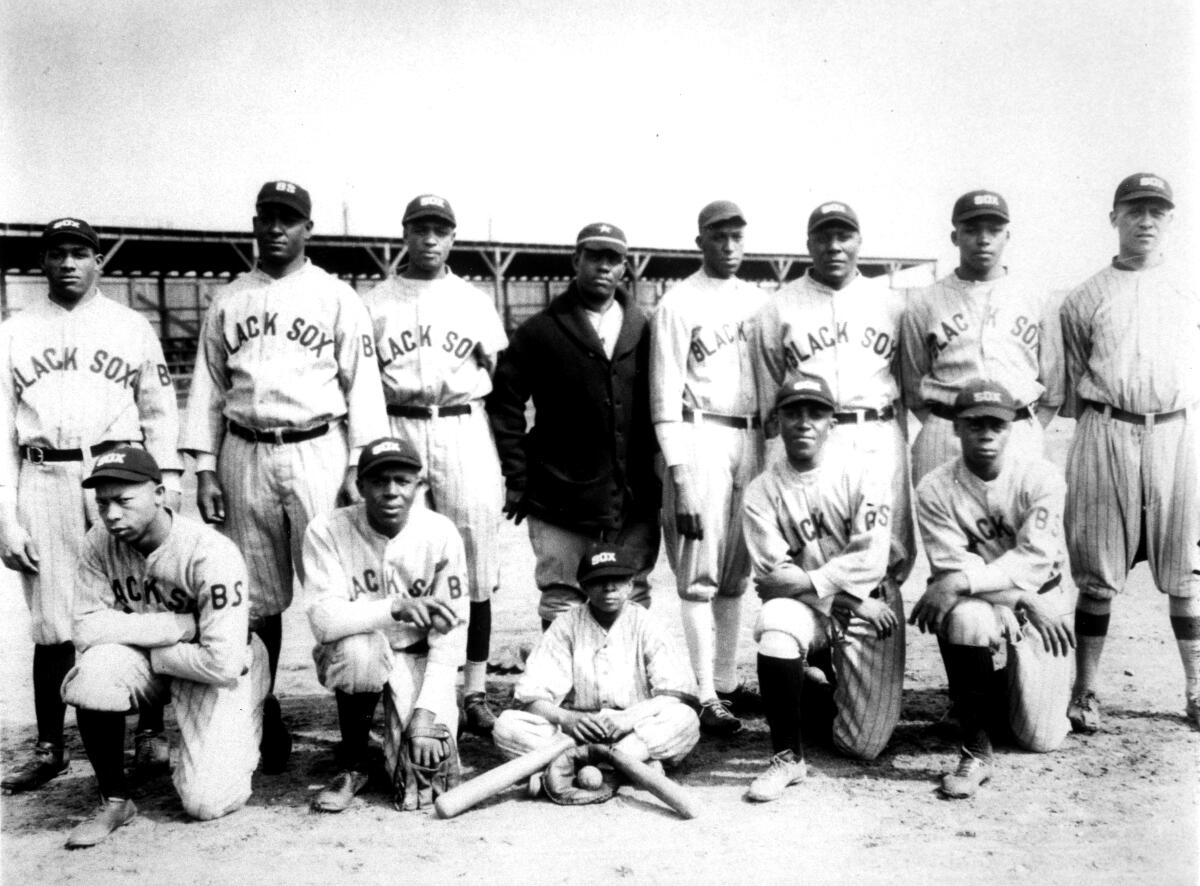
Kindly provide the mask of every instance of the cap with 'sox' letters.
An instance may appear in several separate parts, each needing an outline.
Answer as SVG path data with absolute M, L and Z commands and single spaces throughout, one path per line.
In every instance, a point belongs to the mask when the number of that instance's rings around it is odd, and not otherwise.
M 81 484 L 84 488 L 94 488 L 103 482 L 112 480 L 137 483 L 148 482 L 160 483 L 162 479 L 161 471 L 153 457 L 145 449 L 129 446 L 121 446 L 96 457 L 92 472 Z
M 807 231 L 811 233 L 821 227 L 834 223 L 838 223 L 849 227 L 856 231 L 861 231 L 857 215 L 853 209 L 845 203 L 837 201 L 830 201 L 817 206 L 809 216 Z
M 99 252 L 99 237 L 89 223 L 81 219 L 70 217 L 64 217 L 49 222 L 45 227 L 41 235 L 41 243 L 43 249 L 51 243 L 58 240 L 71 239 L 83 241 Z
M 289 181 L 281 180 L 266 182 L 261 188 L 256 199 L 256 206 L 275 204 L 289 207 L 306 219 L 311 218 L 312 201 L 309 192 L 299 185 Z
M 411 199 L 406 208 L 402 220 L 402 224 L 407 224 L 412 221 L 421 218 L 436 218 L 456 227 L 456 218 L 452 207 L 445 198 L 432 194 L 424 194 Z
M 582 557 L 577 570 L 577 580 L 580 585 L 603 578 L 610 577 L 623 578 L 633 576 L 638 572 L 638 568 L 632 561 L 627 550 L 622 547 L 608 543 L 595 543 Z
M 1001 195 L 993 191 L 985 190 L 974 190 L 963 195 L 955 202 L 952 214 L 952 224 L 957 225 L 964 221 L 979 217 L 996 217 L 1007 223 L 1010 219 L 1006 201 Z
M 1150 173 L 1136 173 L 1125 178 L 1118 186 L 1115 192 L 1113 202 L 1114 208 L 1118 203 L 1142 199 L 1159 199 L 1174 209 L 1173 195 L 1171 187 L 1167 181 L 1161 177 Z
M 419 454 L 409 442 L 397 438 L 385 437 L 371 442 L 362 449 L 357 466 L 357 476 L 362 477 L 379 467 L 390 464 L 409 468 L 419 471 L 423 465 Z
M 959 418 L 991 417 L 1009 421 L 1013 420 L 1019 407 L 1011 393 L 1002 385 L 989 379 L 976 379 L 967 383 L 956 397 L 954 405 L 955 416 Z
M 836 403 L 831 390 L 825 379 L 816 375 L 801 374 L 792 376 L 786 380 L 777 392 L 775 399 L 775 409 L 780 408 L 788 404 L 798 402 L 809 402 L 816 403 L 831 409 L 836 408 Z

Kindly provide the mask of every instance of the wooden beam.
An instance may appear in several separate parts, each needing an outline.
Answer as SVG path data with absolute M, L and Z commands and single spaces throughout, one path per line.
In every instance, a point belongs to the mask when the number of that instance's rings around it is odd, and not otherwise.
M 772 270 L 776 277 L 777 282 L 781 284 L 784 282 L 794 263 L 793 259 L 772 259 L 770 263 Z
M 124 236 L 120 236 L 113 246 L 104 254 L 105 261 L 106 263 L 112 260 L 113 256 L 115 256 L 120 249 L 127 241 L 128 237 Z
M 253 258 L 248 257 L 236 243 L 230 242 L 229 245 L 246 266 L 247 270 L 253 270 L 256 264 L 257 256 L 257 243 L 253 242 L 252 253 Z

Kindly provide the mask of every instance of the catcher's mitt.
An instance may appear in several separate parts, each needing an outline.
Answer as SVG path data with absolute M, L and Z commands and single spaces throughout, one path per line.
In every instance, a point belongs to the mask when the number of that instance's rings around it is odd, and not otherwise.
M 600 744 L 576 745 L 564 751 L 549 764 L 543 774 L 543 789 L 550 800 L 559 805 L 585 805 L 605 802 L 615 795 L 617 786 L 615 777 L 610 769 L 602 768 L 603 782 L 599 788 L 592 790 L 579 787 L 575 781 L 576 772 L 586 765 L 597 766 L 610 763 L 612 758 L 608 746 Z
M 395 808 L 405 811 L 431 806 L 437 796 L 457 786 L 462 780 L 461 767 L 456 740 L 448 727 L 439 723 L 421 723 L 413 722 L 406 732 L 401 745 L 396 771 L 392 773 L 393 795 L 393 804 Z M 423 766 L 415 762 L 411 741 L 415 739 L 434 739 L 441 743 L 443 751 L 440 761 L 434 766 Z

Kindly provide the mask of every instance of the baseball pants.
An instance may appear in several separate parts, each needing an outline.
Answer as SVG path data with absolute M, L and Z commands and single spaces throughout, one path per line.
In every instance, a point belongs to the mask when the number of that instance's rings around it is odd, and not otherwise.
M 187 815 L 202 820 L 217 818 L 239 809 L 251 796 L 251 776 L 258 763 L 262 726 L 262 708 L 269 684 L 266 649 L 256 636 L 247 649 L 247 672 L 230 684 L 216 685 L 160 675 L 151 670 L 149 650 L 118 644 L 103 644 L 87 649 L 64 680 L 61 693 L 66 703 L 89 710 L 133 713 L 145 705 L 153 706 L 171 700 L 180 732 L 179 754 L 171 776 Z
M 284 612 L 293 600 L 293 576 L 303 579 L 302 544 L 307 524 L 315 515 L 332 510 L 349 462 L 344 428 L 338 424 L 320 437 L 295 443 L 279 444 L 247 441 L 230 433 L 226 434 L 218 463 L 218 476 L 225 494 L 226 516 L 222 531 L 237 544 L 246 562 L 250 586 L 251 620 Z
M 591 544 L 599 540 L 600 536 L 590 536 L 557 526 L 531 515 L 527 519 L 531 544 L 535 557 L 535 581 L 541 593 L 538 612 L 543 621 L 550 621 L 572 607 L 587 601 L 576 580 L 579 563 Z M 641 567 L 634 579 L 630 600 L 648 609 L 651 601 L 649 575 L 657 560 L 661 535 L 656 519 L 628 520 L 620 531 L 604 534 L 603 540 L 625 547 Z
M 912 449 L 912 484 L 914 488 L 927 473 L 944 463 L 958 457 L 961 453 L 961 444 L 954 432 L 953 422 L 929 413 L 914 441 Z M 1035 417 L 1014 421 L 1007 449 L 1010 458 L 1026 459 L 1032 457 L 1043 457 L 1044 433 L 1041 423 Z
M 650 758 L 672 762 L 682 760 L 699 741 L 699 720 L 692 708 L 680 702 L 661 708 L 634 723 L 633 732 L 650 751 Z M 541 716 L 517 709 L 510 709 L 500 713 L 493 732 L 493 739 L 498 749 L 508 758 L 515 758 L 553 742 L 562 730 Z M 614 747 L 622 749 L 618 741 Z
M 1079 418 L 1067 461 L 1066 538 L 1073 576 L 1081 594 L 1108 600 L 1122 591 L 1141 544 L 1144 548 L 1157 588 L 1170 595 L 1191 599 L 1200 589 L 1200 417 L 1189 412 L 1179 419 L 1146 426 L 1114 419 L 1088 406 Z
M 754 632 L 756 643 L 767 632 L 784 633 L 796 641 L 801 659 L 818 650 L 830 648 L 834 676 L 833 701 L 837 709 L 831 730 L 835 746 L 849 756 L 866 760 L 874 759 L 885 747 L 899 721 L 905 657 L 905 639 L 903 605 L 899 589 L 889 581 L 884 583 L 878 591 L 896 614 L 900 626 L 888 638 L 878 638 L 869 624 L 836 606 L 829 617 L 795 598 L 775 598 L 763 603 Z

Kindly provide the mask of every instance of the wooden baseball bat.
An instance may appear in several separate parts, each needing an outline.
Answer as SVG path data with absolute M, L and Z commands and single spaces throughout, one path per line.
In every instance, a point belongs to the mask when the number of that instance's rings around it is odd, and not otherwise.
M 443 819 L 452 818 L 542 770 L 556 757 L 565 750 L 574 746 L 576 742 L 570 736 L 563 734 L 549 744 L 506 762 L 440 795 L 434 805 L 438 816 Z
M 614 748 L 609 750 L 613 765 L 636 787 L 646 790 L 668 805 L 684 819 L 694 819 L 696 815 L 689 797 L 682 787 L 670 779 L 631 756 Z

